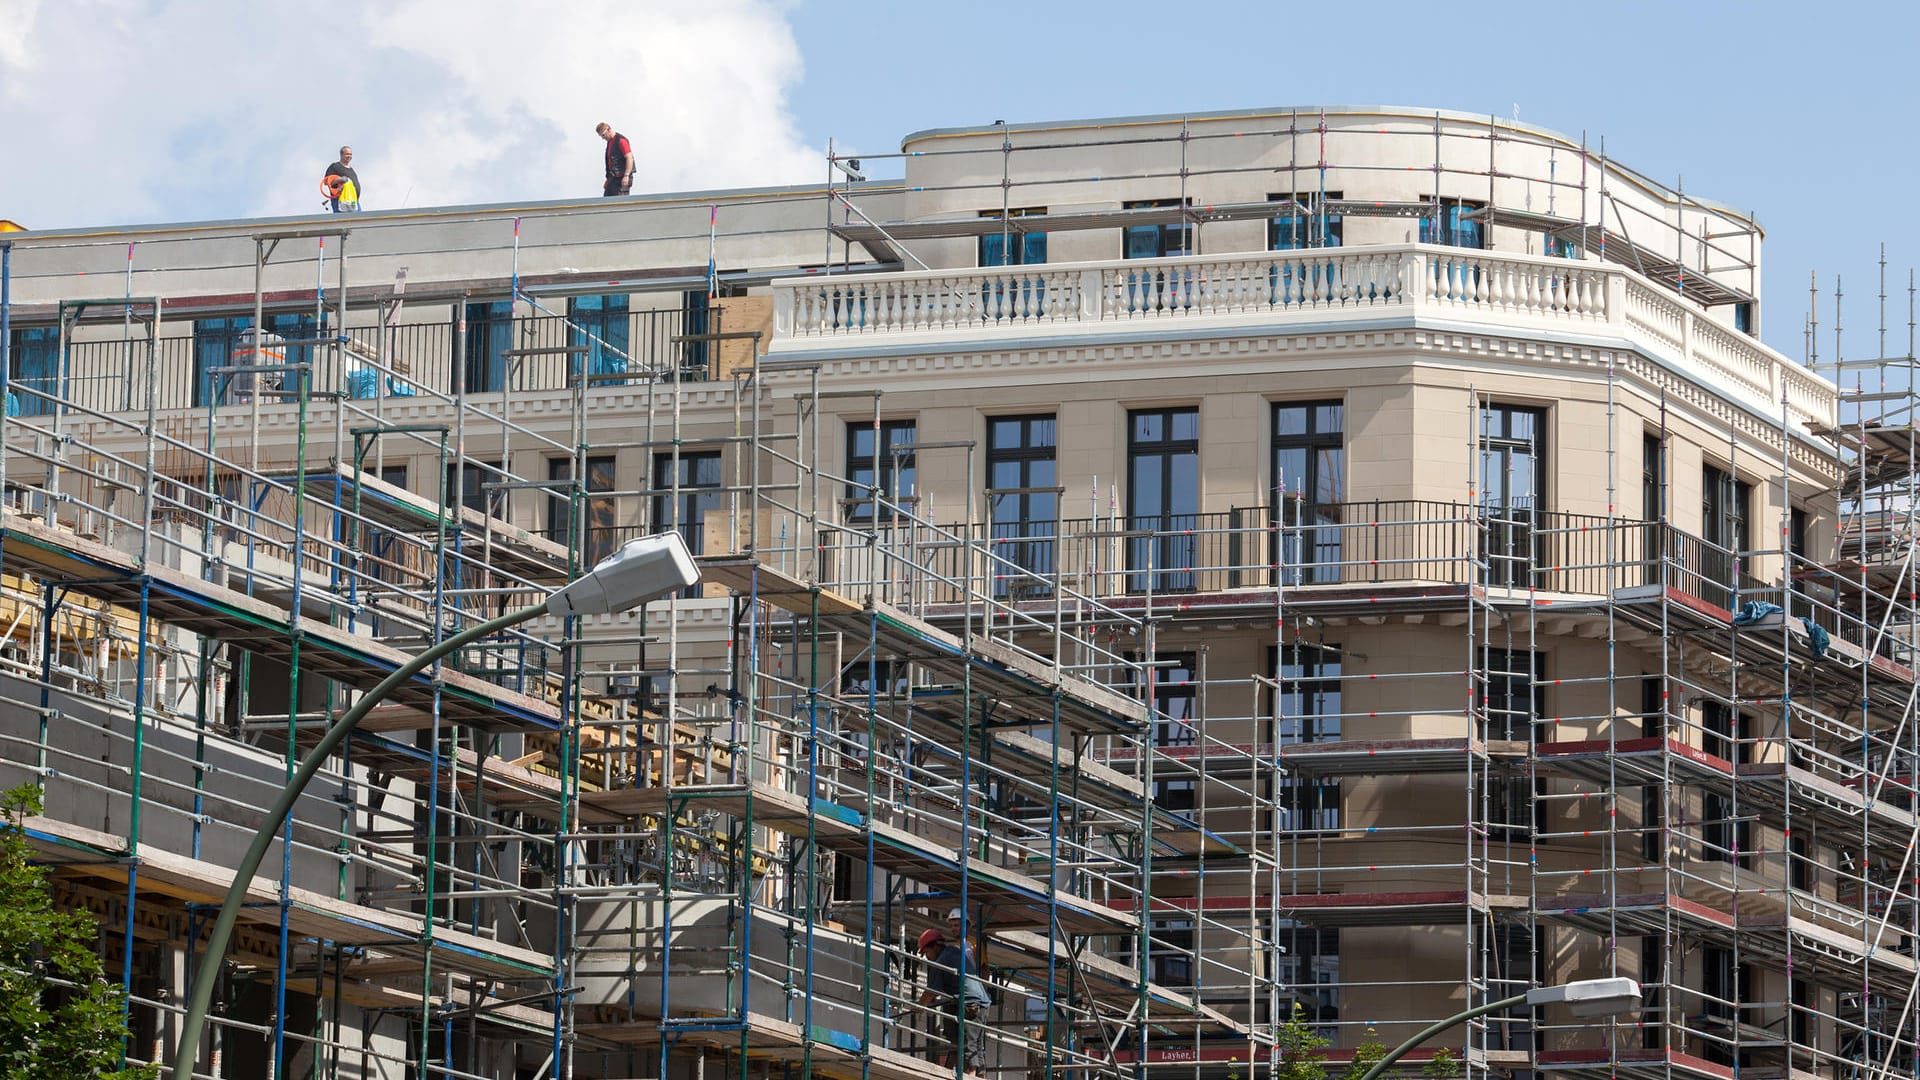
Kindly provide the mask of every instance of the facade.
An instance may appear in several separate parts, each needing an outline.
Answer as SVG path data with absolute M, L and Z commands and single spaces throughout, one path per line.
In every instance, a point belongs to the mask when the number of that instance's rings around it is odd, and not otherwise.
M 833 186 L 17 236 L 7 250 L 0 783 L 43 783 L 49 812 L 28 826 L 70 900 L 100 914 L 103 952 L 134 994 L 132 1058 L 170 1062 L 197 941 L 250 833 L 315 726 L 439 636 L 533 600 L 633 536 L 677 528 L 701 558 L 703 584 L 626 616 L 535 621 L 407 684 L 329 765 L 255 882 L 199 1069 L 223 1076 L 946 1076 L 916 940 L 954 911 L 994 999 L 965 1023 L 985 1029 L 988 1076 L 1275 1076 L 1290 1027 L 1324 1037 L 1331 1061 L 1532 985 L 1622 974 L 1646 986 L 1644 1008 L 1614 1020 L 1518 1009 L 1452 1028 L 1436 1039 L 1464 1074 L 1840 1077 L 1914 1069 L 1915 844 L 1909 389 L 1879 366 L 1813 371 L 1761 345 L 1760 230 L 1743 214 L 1676 192 L 1553 132 L 1491 119 L 1392 108 L 1310 109 L 926 131 L 904 139 L 897 181 L 858 179 L 882 161 L 840 162 Z

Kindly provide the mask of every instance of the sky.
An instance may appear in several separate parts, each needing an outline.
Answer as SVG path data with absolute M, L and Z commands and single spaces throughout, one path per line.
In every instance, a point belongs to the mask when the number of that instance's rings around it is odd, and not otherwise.
M 887 153 L 911 130 L 975 124 L 1328 104 L 1379 104 L 1499 114 L 1599 143 L 1624 164 L 1705 198 L 1753 212 L 1765 228 L 1763 338 L 1786 355 L 1804 357 L 1809 275 L 1818 275 L 1821 358 L 1832 359 L 1835 277 L 1844 291 L 1845 356 L 1875 356 L 1880 244 L 1888 259 L 1888 353 L 1907 351 L 1907 269 L 1920 264 L 1920 219 L 1903 193 L 1920 171 L 1920 139 L 1913 134 L 1920 66 L 1913 58 L 1920 5 L 1833 0 L 1823 3 L 1611 0 L 1607 5 L 1368 3 L 1364 8 L 1216 0 L 1204 5 L 894 0 L 571 0 L 554 6 L 486 0 L 403 0 L 319 7 L 273 0 L 0 0 L 0 216 L 39 228 L 227 218 L 318 210 L 318 178 L 343 142 L 353 144 L 369 209 L 597 194 L 601 148 L 593 126 L 603 118 L 630 136 L 638 153 L 636 192 L 819 181 L 829 138 L 845 152 Z

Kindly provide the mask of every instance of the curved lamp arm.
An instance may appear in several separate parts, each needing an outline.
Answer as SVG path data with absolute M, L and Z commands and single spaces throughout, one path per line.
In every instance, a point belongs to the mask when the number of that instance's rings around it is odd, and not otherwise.
M 1515 996 L 1490 1002 L 1437 1022 L 1412 1036 L 1370 1067 L 1359 1080 L 1377 1080 L 1385 1070 L 1425 1042 L 1451 1027 L 1493 1012 L 1527 1003 L 1530 995 L 1523 993 Z
M 238 867 L 211 932 L 196 974 L 171 1074 L 173 1080 L 192 1080 L 200 1038 L 210 1009 L 218 968 L 223 962 L 249 885 L 305 787 L 366 715 L 391 692 L 446 655 L 473 642 L 549 612 L 549 603 L 544 601 L 459 632 L 408 661 L 365 694 L 325 732 L 317 745 L 305 756 L 261 824 Z

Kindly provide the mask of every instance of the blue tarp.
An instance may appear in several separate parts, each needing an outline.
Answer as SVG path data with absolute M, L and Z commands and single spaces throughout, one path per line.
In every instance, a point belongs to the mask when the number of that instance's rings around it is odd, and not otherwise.
M 1747 601 L 1733 617 L 1733 625 L 1738 626 L 1754 625 L 1773 615 L 1784 611 L 1779 605 L 1763 601 Z M 1829 633 L 1810 618 L 1802 617 L 1801 621 L 1808 635 L 1810 647 L 1816 659 L 1823 658 L 1830 645 Z

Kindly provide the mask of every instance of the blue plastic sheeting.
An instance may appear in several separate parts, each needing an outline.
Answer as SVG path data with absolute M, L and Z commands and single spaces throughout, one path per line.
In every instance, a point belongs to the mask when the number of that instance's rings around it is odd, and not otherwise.
M 1747 626 L 1754 625 L 1784 610 L 1778 605 L 1763 601 L 1746 601 L 1732 619 L 1734 626 Z M 1810 647 L 1816 659 L 1823 658 L 1829 649 L 1830 639 L 1828 632 L 1807 616 L 1800 619 L 1808 635 Z

